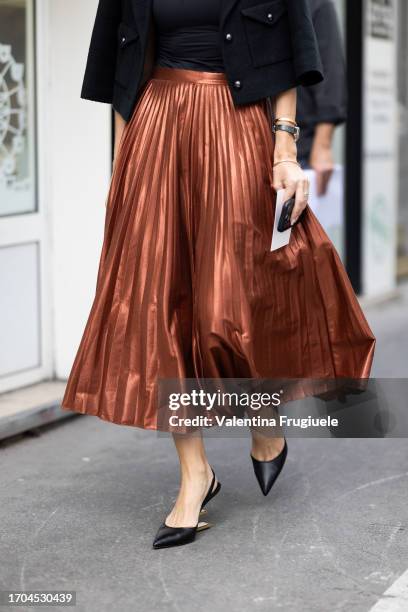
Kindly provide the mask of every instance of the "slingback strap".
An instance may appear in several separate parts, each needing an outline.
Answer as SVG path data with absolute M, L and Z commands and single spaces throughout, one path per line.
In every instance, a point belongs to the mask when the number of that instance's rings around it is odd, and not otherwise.
M 213 476 L 209 489 L 202 503 L 201 509 L 202 507 L 208 502 L 212 495 L 213 489 L 215 482 L 216 479 L 214 471 L 212 467 L 211 468 Z

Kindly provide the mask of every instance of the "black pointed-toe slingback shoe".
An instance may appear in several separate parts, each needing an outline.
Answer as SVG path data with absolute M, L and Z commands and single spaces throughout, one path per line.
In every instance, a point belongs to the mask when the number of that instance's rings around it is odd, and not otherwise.
M 196 525 L 192 527 L 173 527 L 167 526 L 165 522 L 160 526 L 153 543 L 153 548 L 155 549 L 166 548 L 183 545 L 193 542 L 198 532 L 206 530 L 213 526 L 211 523 L 198 521 Z M 205 506 L 211 499 L 217 495 L 221 488 L 221 483 L 217 482 L 215 489 L 214 486 L 216 478 L 213 470 L 212 469 L 213 477 L 209 489 L 202 503 L 200 510 L 200 516 L 206 513 Z
M 251 455 L 254 471 L 260 487 L 264 496 L 268 495 L 268 494 L 279 475 L 285 463 L 287 455 L 287 443 L 285 438 L 284 446 L 279 455 L 270 461 L 261 461 L 257 460 Z

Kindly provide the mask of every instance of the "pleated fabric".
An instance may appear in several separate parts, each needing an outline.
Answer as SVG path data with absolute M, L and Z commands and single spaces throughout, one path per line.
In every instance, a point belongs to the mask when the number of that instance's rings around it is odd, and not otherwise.
M 265 100 L 246 106 L 234 106 L 225 74 L 156 67 L 123 134 L 108 194 L 104 237 L 93 304 L 67 384 L 62 408 L 95 415 L 107 421 L 157 430 L 157 385 L 159 379 L 192 378 L 368 378 L 376 343 L 337 252 L 310 208 L 292 232 L 289 246 L 270 253 L 276 195 L 272 187 L 274 144 L 269 103 Z

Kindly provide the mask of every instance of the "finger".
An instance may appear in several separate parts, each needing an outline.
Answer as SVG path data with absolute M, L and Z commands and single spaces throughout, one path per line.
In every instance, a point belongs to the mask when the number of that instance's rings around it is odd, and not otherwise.
M 321 197 L 325 192 L 325 187 L 324 172 L 322 171 L 316 171 L 316 193 L 318 197 Z
M 284 202 L 285 202 L 290 199 L 293 198 L 296 192 L 296 182 L 288 180 L 284 181 L 284 185 L 283 186 L 285 190 L 284 193 Z
M 282 178 L 280 178 L 280 174 L 279 171 L 274 171 L 273 176 L 273 180 L 272 185 L 275 191 L 278 191 L 284 188 L 284 182 Z
M 272 184 L 273 189 L 277 192 L 285 187 L 282 182 L 282 181 L 275 180 Z
M 308 181 L 303 180 L 299 181 L 296 190 L 295 201 L 295 205 L 291 217 L 291 224 L 295 223 L 298 218 L 306 206 L 307 205 L 308 191 Z
M 329 183 L 331 179 L 333 173 L 333 169 L 328 169 L 323 173 L 322 180 L 322 194 L 320 195 L 325 195 L 327 192 Z

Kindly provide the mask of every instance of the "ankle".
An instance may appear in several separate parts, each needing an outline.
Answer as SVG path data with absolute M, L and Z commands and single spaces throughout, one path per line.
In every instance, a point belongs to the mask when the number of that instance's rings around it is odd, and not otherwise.
M 197 461 L 192 464 L 184 465 L 181 466 L 181 476 L 182 480 L 188 481 L 197 480 L 207 480 L 211 476 L 212 478 L 212 471 L 208 461 L 205 460 L 201 461 Z

